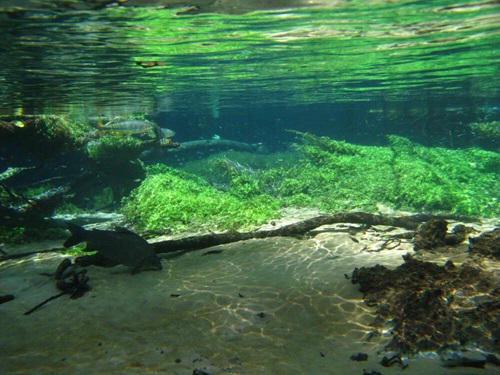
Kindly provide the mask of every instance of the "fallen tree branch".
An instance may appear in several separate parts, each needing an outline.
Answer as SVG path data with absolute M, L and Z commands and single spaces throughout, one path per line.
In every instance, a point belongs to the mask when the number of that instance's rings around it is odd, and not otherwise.
M 258 151 L 262 146 L 260 143 L 256 144 L 251 144 L 237 141 L 222 139 L 208 139 L 206 140 L 188 141 L 180 144 L 179 147 L 169 149 L 165 152 L 172 153 L 178 153 L 194 151 L 206 149 L 207 150 L 226 150 L 230 149 L 234 150 L 252 152 Z
M 58 252 L 65 251 L 68 249 L 64 248 L 60 247 L 61 248 L 54 248 L 43 250 L 28 252 L 21 253 L 17 254 L 8 254 L 7 252 L 3 251 L 2 252 L 3 256 L 0 256 L 0 261 L 4 261 L 8 260 L 21 258 L 37 254 L 45 253 Z
M 452 215 L 441 215 L 419 214 L 409 216 L 391 217 L 366 213 L 356 212 L 354 213 L 343 213 L 339 214 L 318 216 L 295 223 L 283 226 L 275 229 L 241 233 L 237 232 L 217 233 L 207 234 L 172 240 L 159 240 L 152 243 L 157 253 L 164 253 L 173 252 L 181 250 L 196 250 L 223 244 L 235 242 L 243 240 L 265 238 L 281 236 L 294 236 L 303 235 L 311 230 L 323 225 L 339 223 L 345 222 L 352 223 L 364 224 L 368 226 L 377 225 L 384 225 L 407 228 L 414 231 L 420 223 L 433 219 L 450 219 L 468 222 L 478 221 L 476 219 L 464 216 Z
M 384 225 L 405 228 L 411 230 L 415 230 L 420 223 L 433 219 L 443 219 L 454 220 L 464 222 L 475 222 L 479 219 L 457 215 L 443 215 L 417 214 L 408 216 L 394 217 L 358 212 L 353 213 L 343 213 L 331 215 L 324 215 L 311 218 L 287 225 L 274 229 L 249 232 L 237 232 L 215 233 L 205 234 L 171 240 L 153 239 L 150 242 L 157 253 L 167 253 L 181 251 L 191 251 L 229 243 L 252 239 L 258 239 L 283 236 L 298 236 L 303 235 L 312 230 L 323 225 L 339 223 L 351 223 L 364 224 L 368 227 L 374 225 Z M 0 257 L 0 261 L 20 258 L 41 253 L 58 252 L 66 250 L 65 248 L 53 248 L 45 250 L 15 254 L 10 255 L 3 251 Z

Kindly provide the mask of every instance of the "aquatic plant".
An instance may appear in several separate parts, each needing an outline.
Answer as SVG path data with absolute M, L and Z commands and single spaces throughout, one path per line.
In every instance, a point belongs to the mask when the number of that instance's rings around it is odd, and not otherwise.
M 142 142 L 134 137 L 119 137 L 108 135 L 100 138 L 97 141 L 89 142 L 86 147 L 87 154 L 89 158 L 96 162 L 104 164 L 112 163 L 113 165 L 127 163 L 138 158 L 142 150 Z
M 175 232 L 187 230 L 202 230 L 206 231 L 217 230 L 239 230 L 248 229 L 253 226 L 262 224 L 268 220 L 279 216 L 278 212 L 279 204 L 269 196 L 264 194 L 246 199 L 236 197 L 232 195 L 215 189 L 204 180 L 199 177 L 167 167 L 157 167 L 155 171 L 161 171 L 160 173 L 150 174 L 124 201 L 123 212 L 129 220 L 136 224 L 140 230 L 154 230 L 167 228 Z
M 337 141 L 329 141 L 323 137 L 321 147 L 312 135 L 306 135 L 300 145 L 295 146 L 304 153 L 305 158 L 301 169 L 303 178 L 298 181 L 308 181 L 306 187 L 323 198 L 327 192 L 331 199 L 350 200 L 349 206 L 358 207 L 365 204 L 383 203 L 401 209 L 407 209 L 415 211 L 441 211 L 480 216 L 494 216 L 498 214 L 499 206 L 497 200 L 500 184 L 496 177 L 500 169 L 500 154 L 477 149 L 455 150 L 425 147 L 398 136 L 388 136 L 389 147 L 363 146 L 354 146 L 349 148 L 349 154 L 335 148 Z M 326 199 L 319 205 L 328 208 Z
M 186 169 L 203 177 L 214 186 L 238 197 L 265 195 L 271 195 L 283 207 L 289 206 L 318 208 L 331 212 L 359 209 L 370 212 L 376 211 L 379 204 L 399 209 L 414 211 L 435 211 L 478 216 L 498 216 L 500 208 L 498 197 L 500 186 L 497 176 L 500 172 L 500 154 L 475 148 L 459 150 L 425 147 L 402 137 L 388 136 L 388 146 L 360 146 L 310 134 L 297 132 L 299 142 L 294 145 L 295 153 L 280 154 L 279 160 L 286 160 L 266 167 L 256 164 L 248 154 L 234 152 L 228 157 L 227 153 L 215 156 L 208 160 L 198 162 L 187 165 Z
M 357 209 L 369 212 L 375 212 L 380 204 L 398 209 L 414 211 L 444 212 L 477 216 L 498 216 L 500 209 L 498 198 L 500 183 L 497 177 L 500 172 L 500 154 L 474 148 L 463 150 L 425 147 L 398 136 L 388 136 L 388 146 L 360 146 L 308 134 L 300 135 L 302 142 L 294 145 L 295 153 L 283 154 L 275 160 L 282 160 L 287 154 L 293 162 L 281 161 L 269 165 L 254 163 L 247 153 L 232 152 L 229 159 L 227 152 L 187 166 L 188 173 L 162 165 L 148 167 L 148 177 L 124 202 L 123 211 L 129 220 L 137 224 L 139 229 L 204 230 L 241 230 L 277 217 L 280 207 L 300 207 L 317 208 L 330 212 L 337 212 Z
M 491 139 L 492 138 L 500 138 L 500 121 L 493 121 L 489 122 L 474 122 L 469 125 L 470 129 L 478 136 L 486 137 Z
M 60 139 L 65 141 L 68 143 L 76 143 L 77 139 L 83 136 L 92 129 L 87 122 L 61 116 L 53 116 L 43 115 L 38 118 L 39 133 L 54 141 Z
M 11 245 L 27 242 L 61 239 L 65 237 L 65 230 L 62 228 L 53 226 L 50 222 L 37 222 L 37 225 L 28 225 L 24 226 L 18 225 L 4 225 L 0 226 L 0 243 L 3 243 Z
M 25 238 L 25 228 L 21 226 L 5 226 L 1 225 L 0 228 L 0 243 L 12 244 L 24 242 Z
M 20 116 L 0 116 L 0 120 L 11 122 L 19 122 L 23 124 L 23 128 L 16 128 L 13 132 L 6 131 L 0 138 L 0 143 L 5 143 L 11 145 L 15 145 L 27 153 L 31 153 L 43 158 L 48 158 L 60 156 L 64 152 L 80 149 L 83 144 L 80 139 L 93 130 L 87 122 L 60 116 L 51 115 L 29 116 L 18 115 Z

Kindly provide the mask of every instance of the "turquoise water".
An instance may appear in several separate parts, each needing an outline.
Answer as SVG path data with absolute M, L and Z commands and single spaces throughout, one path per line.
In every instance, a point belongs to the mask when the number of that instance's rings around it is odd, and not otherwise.
M 500 6 L 497 1 L 408 1 L 356 0 L 290 1 L 196 0 L 189 2 L 162 0 L 0 1 L 0 242 L 9 254 L 60 246 L 67 235 L 62 220 L 126 225 L 148 240 L 161 234 L 179 237 L 225 231 L 253 231 L 263 224 L 272 229 L 281 221 L 354 211 L 403 216 L 415 213 L 462 215 L 474 236 L 498 226 L 500 194 Z M 381 368 L 380 351 L 392 339 L 391 324 L 374 329 L 375 307 L 366 305 L 358 286 L 348 280 L 354 268 L 383 264 L 393 269 L 402 263 L 402 256 L 414 249 L 407 239 L 388 249 L 387 233 L 401 233 L 396 227 L 369 228 L 341 224 L 299 237 L 282 237 L 238 242 L 208 250 L 162 255 L 163 270 L 130 276 L 125 266 L 112 268 L 88 267 L 92 291 L 77 299 L 59 298 L 27 317 L 22 314 L 59 290 L 45 274 L 54 272 L 62 256 L 48 253 L 2 262 L 0 295 L 15 294 L 16 299 L 1 306 L 0 372 L 54 374 L 191 374 L 196 367 L 213 374 L 361 374 L 363 369 L 400 374 L 400 367 Z M 131 119 L 174 130 L 173 146 L 160 147 L 150 135 L 101 134 L 106 126 Z M 434 352 L 406 360 L 409 374 L 446 374 L 456 370 L 444 370 Z M 420 252 L 419 259 L 443 264 L 451 258 L 457 265 L 470 260 L 465 242 L 454 249 Z M 448 299 L 455 310 L 497 299 L 471 287 L 466 294 L 457 289 Z M 490 349 L 496 325 L 494 313 L 484 340 Z M 482 260 L 485 269 L 498 276 L 498 260 Z M 348 358 L 357 352 L 368 352 L 369 362 L 353 362 Z M 488 363 L 486 370 L 471 370 L 466 373 L 494 373 L 498 368 Z M 464 353 L 483 358 L 478 351 Z M 52 244 L 36 242 L 56 238 Z
M 0 77 L 0 105 L 3 113 L 52 113 L 83 112 L 91 114 L 137 112 L 150 114 L 159 110 L 194 111 L 201 115 L 217 117 L 224 109 L 257 107 L 271 105 L 289 107 L 313 104 L 380 101 L 403 103 L 446 99 L 450 108 L 472 100 L 477 107 L 498 105 L 499 69 L 499 7 L 496 1 L 459 2 L 455 1 L 358 1 L 331 1 L 328 7 L 307 7 L 241 14 L 179 14 L 179 9 L 154 7 L 110 6 L 95 10 L 74 10 L 71 1 L 61 1 L 59 7 L 36 1 L 26 2 L 4 1 L 0 6 L 2 45 Z M 161 66 L 146 67 L 151 62 Z

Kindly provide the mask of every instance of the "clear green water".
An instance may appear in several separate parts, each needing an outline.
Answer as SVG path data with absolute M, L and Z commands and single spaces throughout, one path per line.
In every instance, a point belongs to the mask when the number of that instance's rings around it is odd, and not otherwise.
M 109 7 L 94 11 L 53 10 L 28 6 L 34 2 L 0 2 L 0 32 L 2 36 L 0 59 L 0 104 L 2 113 L 97 113 L 105 111 L 151 113 L 160 106 L 169 106 L 175 100 L 175 111 L 210 111 L 216 115 L 222 108 L 258 106 L 262 104 L 293 105 L 367 101 L 382 97 L 391 101 L 408 101 L 415 97 L 463 97 L 477 100 L 497 98 L 499 84 L 500 6 L 496 1 L 399 1 L 355 0 L 323 8 L 309 7 L 242 14 L 178 14 L 178 9 L 147 7 Z M 141 62 L 159 62 L 160 66 L 142 68 Z
M 221 202 L 236 202 L 226 215 L 254 219 L 259 210 L 238 208 L 264 193 L 277 205 L 323 209 L 330 213 L 353 210 L 392 212 L 392 208 L 499 217 L 500 35 L 500 4 L 496 1 L 439 1 L 323 0 L 331 5 L 248 12 L 181 14 L 175 8 L 131 5 L 182 1 L 128 0 L 101 7 L 107 0 L 0 0 L 0 122 L 0 173 L 10 167 L 28 167 L 25 175 L 7 180 L 6 185 L 27 198 L 47 189 L 43 181 L 70 181 L 76 190 L 61 212 L 116 209 L 136 185 L 137 211 L 171 229 L 207 230 L 206 221 L 218 224 L 209 230 L 235 229 L 222 222 Z M 92 292 L 77 300 L 61 298 L 27 319 L 21 314 L 55 292 L 55 284 L 40 273 L 54 272 L 60 258 L 36 256 L 20 263 L 2 264 L 1 295 L 15 293 L 17 299 L 0 307 L 2 341 L 0 373 L 69 373 L 192 374 L 195 367 L 206 367 L 211 374 L 361 374 L 364 369 L 399 375 L 400 368 L 381 368 L 379 352 L 393 333 L 389 330 L 367 342 L 375 309 L 364 305 L 360 291 L 344 277 L 357 267 L 379 264 L 395 267 L 414 245 L 407 241 L 394 250 L 380 250 L 386 234 L 382 227 L 380 233 L 323 233 L 309 239 L 282 238 L 244 242 L 218 247 L 224 254 L 203 256 L 206 249 L 163 260 L 164 271 L 129 276 L 126 269 L 90 268 Z M 87 144 L 106 146 L 106 142 L 78 132 L 96 130 L 95 116 L 143 116 L 176 131 L 180 144 L 202 139 L 222 139 L 262 145 L 269 150 L 290 153 L 271 155 L 226 153 L 204 161 L 168 154 L 150 155 L 150 163 L 166 162 L 207 179 L 213 188 L 185 174 L 169 184 L 150 184 L 139 164 L 132 164 L 125 148 L 112 150 L 93 163 Z M 13 224 L 8 210 L 2 216 L 0 241 L 35 240 L 39 226 Z M 406 374 L 444 374 L 439 357 L 412 359 Z M 468 253 L 454 251 L 450 253 L 426 254 L 427 260 L 463 262 Z M 370 352 L 370 362 L 355 363 L 348 358 L 358 351 Z M 6 207 L 14 201 L 5 187 L 0 204 Z M 488 364 L 486 368 L 466 372 L 494 374 L 498 368 Z M 308 144 L 286 129 L 308 133 Z M 492 219 L 481 231 L 498 226 L 498 219 Z M 470 297 L 471 303 L 481 303 L 484 294 Z M 163 197 L 163 207 L 151 200 L 147 197 Z M 498 273 L 498 262 L 490 261 L 488 268 Z M 75 176 L 83 171 L 87 185 Z M 24 128 L 14 124 L 23 119 Z

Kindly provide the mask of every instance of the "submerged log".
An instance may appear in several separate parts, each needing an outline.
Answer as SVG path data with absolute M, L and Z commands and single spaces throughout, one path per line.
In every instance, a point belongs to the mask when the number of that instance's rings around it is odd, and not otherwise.
M 71 188 L 68 184 L 60 187 L 50 189 L 40 194 L 28 198 L 21 196 L 16 196 L 5 184 L 0 185 L 6 190 L 13 202 L 9 204 L 5 205 L 0 202 L 0 220 L 11 226 L 37 226 L 46 221 L 46 217 L 51 215 L 55 208 L 61 204 L 69 195 Z
M 175 142 L 174 146 L 167 146 L 146 150 L 141 154 L 141 159 L 146 160 L 154 160 L 160 157 L 165 157 L 165 155 L 182 155 L 182 157 L 189 157 L 191 155 L 198 157 L 200 153 L 206 155 L 223 151 L 232 150 L 244 152 L 259 153 L 265 152 L 265 147 L 260 143 L 254 144 L 222 139 L 206 139 L 208 140 L 187 141 L 179 144 Z
M 472 222 L 477 220 L 469 217 L 453 215 L 441 215 L 419 214 L 407 216 L 394 217 L 358 212 L 352 213 L 344 213 L 318 216 L 274 229 L 240 233 L 238 232 L 214 233 L 188 237 L 174 240 L 159 240 L 153 241 L 153 245 L 157 253 L 165 253 L 183 250 L 196 250 L 218 245 L 235 242 L 243 240 L 265 238 L 281 236 L 298 236 L 303 235 L 315 228 L 325 225 L 346 222 L 351 223 L 364 224 L 368 226 L 377 225 L 386 225 L 415 230 L 419 224 L 431 219 L 452 219 L 467 222 Z
M 200 150 L 227 150 L 231 149 L 240 151 L 253 152 L 259 151 L 262 147 L 262 143 L 252 144 L 230 140 L 220 139 L 209 139 L 205 140 L 201 140 L 184 142 L 179 145 L 179 147 L 173 149 L 169 149 L 167 152 L 171 153 L 175 153 L 190 152 Z
M 215 233 L 198 235 L 177 239 L 164 240 L 160 237 L 149 241 L 152 245 L 157 253 L 168 253 L 180 251 L 192 251 L 229 243 L 252 239 L 258 239 L 283 236 L 300 236 L 320 226 L 338 223 L 351 223 L 364 224 L 367 228 L 374 225 L 383 225 L 406 228 L 414 231 L 420 223 L 433 219 L 450 219 L 465 222 L 473 222 L 478 220 L 467 216 L 418 214 L 408 216 L 394 217 L 358 212 L 353 213 L 343 213 L 331 215 L 322 215 L 279 227 L 275 229 L 253 231 L 251 232 L 237 232 Z M 19 258 L 40 253 L 65 251 L 65 248 L 54 248 L 52 249 L 9 255 L 4 250 L 0 256 L 0 261 Z

